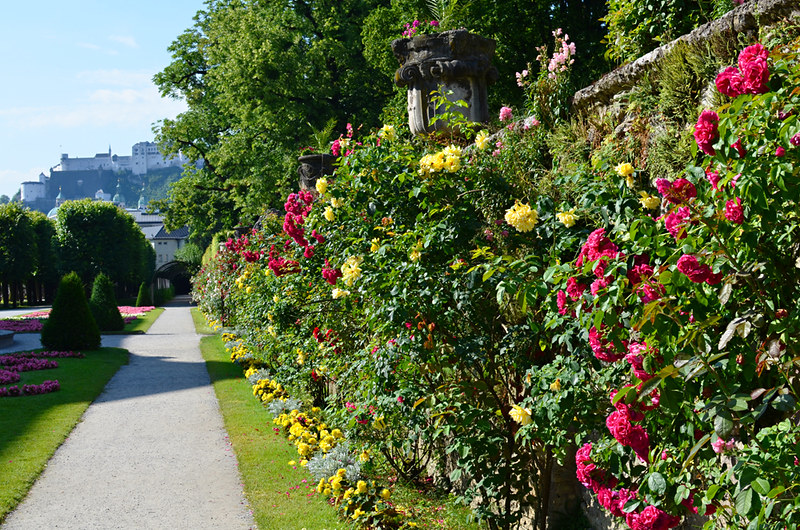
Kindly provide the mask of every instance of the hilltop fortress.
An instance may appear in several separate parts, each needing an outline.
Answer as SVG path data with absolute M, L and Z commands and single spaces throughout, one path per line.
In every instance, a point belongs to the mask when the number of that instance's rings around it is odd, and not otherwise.
M 38 180 L 21 183 L 20 198 L 24 205 L 32 209 L 47 212 L 54 207 L 56 197 L 60 194 L 63 200 L 106 197 L 121 184 L 123 189 L 131 196 L 136 189 L 136 195 L 147 182 L 147 175 L 157 173 L 179 174 L 186 160 L 183 156 L 167 159 L 160 152 L 154 142 L 139 142 L 132 146 L 131 155 L 121 155 L 113 154 L 110 146 L 107 153 L 99 153 L 92 157 L 81 157 L 71 158 L 65 153 L 61 155 L 60 163 L 50 169 L 50 177 L 41 172 Z

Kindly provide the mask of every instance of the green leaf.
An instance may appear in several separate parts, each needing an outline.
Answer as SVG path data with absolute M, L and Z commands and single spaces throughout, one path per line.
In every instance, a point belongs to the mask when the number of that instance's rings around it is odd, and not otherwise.
M 756 478 L 751 484 L 752 489 L 757 493 L 762 495 L 766 495 L 770 492 L 770 487 L 769 483 L 766 479 L 762 478 Z
M 709 486 L 707 490 L 705 495 L 706 499 L 711 500 L 713 500 L 717 493 L 720 489 L 720 486 L 716 484 L 711 484 L 713 485 Z
M 716 433 L 720 438 L 727 439 L 729 438 L 734 426 L 730 411 L 726 409 L 722 409 L 714 419 L 714 429 Z
M 784 492 L 786 488 L 783 486 L 777 486 L 771 490 L 767 493 L 767 497 L 773 499 L 775 498 Z
M 681 472 L 689 465 L 696 455 L 699 450 L 710 440 L 712 434 L 706 434 L 699 440 L 696 443 L 691 449 L 686 459 L 682 465 Z M 708 498 L 713 498 L 712 496 Z
M 760 511 L 761 505 L 760 497 L 756 495 L 752 488 L 745 488 L 736 495 L 734 499 L 734 505 L 738 514 L 747 517 Z
M 665 493 L 667 485 L 666 481 L 662 474 L 655 472 L 649 476 L 648 481 L 648 486 L 652 492 L 658 495 L 662 495 Z

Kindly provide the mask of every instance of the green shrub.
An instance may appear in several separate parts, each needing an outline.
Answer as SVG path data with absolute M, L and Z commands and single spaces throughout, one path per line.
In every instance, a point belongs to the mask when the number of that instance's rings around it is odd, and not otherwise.
M 77 273 L 71 272 L 63 277 L 58 288 L 50 316 L 43 324 L 41 339 L 42 344 L 45 348 L 63 350 L 98 349 L 101 341 L 99 329 L 89 308 L 82 283 Z
M 105 274 L 101 273 L 96 277 L 94 282 L 91 297 L 89 301 L 89 307 L 98 327 L 102 331 L 118 331 L 124 329 L 124 320 L 118 308 L 113 286 L 110 279 Z
M 153 306 L 152 300 L 150 294 L 150 290 L 146 282 L 142 282 L 139 289 L 138 294 L 135 305 L 138 307 L 147 306 Z

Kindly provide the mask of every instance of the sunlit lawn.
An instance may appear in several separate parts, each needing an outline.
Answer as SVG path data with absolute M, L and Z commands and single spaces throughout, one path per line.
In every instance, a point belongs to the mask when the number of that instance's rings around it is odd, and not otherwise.
M 24 497 L 55 451 L 67 437 L 88 407 L 102 391 L 108 381 L 121 366 L 127 363 L 128 351 L 116 348 L 102 348 L 98 350 L 85 352 L 85 359 L 72 358 L 58 359 L 59 368 L 21 373 L 22 379 L 18 384 L 39 384 L 46 380 L 59 380 L 61 387 L 59 391 L 42 395 L 0 398 L 0 523 Z

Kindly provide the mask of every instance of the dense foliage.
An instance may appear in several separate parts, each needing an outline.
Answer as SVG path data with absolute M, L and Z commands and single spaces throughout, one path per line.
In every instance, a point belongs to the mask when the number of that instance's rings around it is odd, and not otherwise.
M 229 242 L 195 277 L 195 297 L 205 312 L 235 330 L 251 353 L 282 384 L 313 396 L 337 425 L 347 426 L 351 442 L 378 455 L 399 474 L 418 478 L 436 463 L 442 485 L 452 489 L 493 527 L 508 528 L 532 508 L 538 528 L 545 528 L 552 466 L 557 462 L 577 470 L 576 477 L 612 516 L 624 518 L 630 528 L 670 528 L 692 513 L 709 514 L 709 527 L 781 528 L 798 522 L 797 448 L 798 330 L 797 178 L 800 149 L 798 44 L 747 47 L 716 80 L 716 109 L 695 107 L 688 124 L 676 112 L 654 131 L 649 126 L 675 87 L 648 85 L 631 92 L 619 122 L 564 117 L 561 86 L 568 83 L 572 50 L 565 35 L 556 32 L 555 76 L 542 72 L 522 82 L 533 115 L 514 123 L 512 108 L 501 110 L 502 134 L 490 138 L 480 131 L 469 148 L 463 138 L 406 141 L 398 130 L 386 126 L 377 134 L 354 134 L 333 179 L 318 181 L 316 191 L 289 194 L 281 218 L 266 219 L 261 229 Z M 699 104 L 697 91 L 683 105 Z
M 76 201 L 68 201 L 61 205 L 57 213 L 56 226 L 56 236 L 59 247 L 59 253 L 63 270 L 73 270 L 87 283 L 93 280 L 98 273 L 105 273 L 114 283 L 133 288 L 145 280 L 149 280 L 155 265 L 155 251 L 131 216 L 113 204 L 85 199 Z
M 72 272 L 62 277 L 49 317 L 43 324 L 41 334 L 42 346 L 49 349 L 66 351 L 71 350 L 96 349 L 100 347 L 101 339 L 99 330 L 88 304 L 83 284 L 77 273 Z

